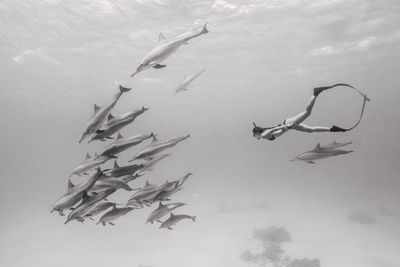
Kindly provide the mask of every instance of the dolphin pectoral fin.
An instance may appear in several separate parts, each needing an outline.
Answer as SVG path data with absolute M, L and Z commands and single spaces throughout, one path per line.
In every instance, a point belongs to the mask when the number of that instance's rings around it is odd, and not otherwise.
M 315 164 L 315 162 L 310 160 L 309 160 L 307 161 L 306 162 L 306 163 L 311 164 Z
M 114 226 L 116 225 L 112 222 L 109 222 L 110 225 Z
M 96 130 L 95 133 L 99 133 L 106 132 L 104 130 Z
M 115 139 L 112 137 L 106 137 L 106 139 Z
M 72 206 L 69 210 L 73 211 L 74 210 L 76 209 L 73 207 Z
M 160 69 L 166 67 L 166 65 L 158 64 L 157 64 L 153 66 L 153 68 L 158 69 Z
M 91 217 L 88 218 L 93 221 L 95 220 Z
M 174 229 L 170 227 L 166 227 L 168 228 L 167 229 L 172 230 Z
M 64 210 L 59 210 L 61 211 L 58 211 L 60 216 L 65 216 L 65 215 L 63 211 Z
M 90 174 L 86 172 L 82 173 L 85 175 L 89 175 Z
M 157 220 L 158 223 L 164 223 L 160 220 Z

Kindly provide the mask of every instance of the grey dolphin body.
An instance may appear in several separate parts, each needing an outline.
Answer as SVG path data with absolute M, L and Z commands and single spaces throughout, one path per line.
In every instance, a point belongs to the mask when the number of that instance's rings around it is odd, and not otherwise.
M 103 156 L 108 157 L 114 157 L 118 154 L 131 147 L 137 145 L 146 140 L 152 137 L 153 137 L 153 133 L 144 135 L 139 135 L 133 136 L 129 138 L 123 138 L 121 134 L 119 133 L 116 140 L 112 143 L 105 147 L 101 153 L 99 153 L 99 157 Z
M 184 183 L 189 177 L 189 176 L 193 175 L 192 173 L 188 173 L 182 178 L 173 182 L 172 183 L 173 186 L 168 188 L 165 188 L 154 197 L 153 201 L 166 201 L 170 200 L 169 197 L 181 190 Z
M 321 146 L 322 149 L 330 150 L 345 146 L 352 144 L 352 142 L 339 143 L 335 141 L 332 142 L 332 143 L 325 145 Z
M 299 155 L 291 161 L 298 160 L 300 160 L 310 164 L 314 164 L 315 162 L 313 161 L 340 155 L 347 154 L 353 152 L 352 150 L 348 151 L 344 150 L 326 149 L 324 149 L 319 145 L 321 144 L 317 144 L 317 145 L 313 150 L 305 152 Z
M 195 221 L 196 216 L 182 215 L 175 215 L 172 213 L 171 213 L 169 218 L 161 224 L 159 228 L 166 228 L 170 230 L 173 230 L 171 226 L 175 225 L 178 222 L 184 219 L 192 219 L 194 223 Z
M 73 170 L 70 176 L 77 175 L 79 176 L 83 174 L 88 174 L 87 172 L 96 167 L 99 166 L 114 157 L 110 157 L 98 156 L 92 159 L 93 158 L 90 158 L 89 154 L 87 154 L 86 159 L 75 168 Z
M 103 170 L 102 172 L 99 167 L 96 173 L 90 177 L 90 178 L 83 182 L 77 185 L 73 185 L 69 179 L 67 193 L 65 194 L 57 200 L 51 212 L 55 211 L 59 211 L 60 215 L 64 216 L 63 210 L 71 208 L 81 200 L 85 191 L 87 192 L 96 182 L 103 174 Z
M 175 209 L 182 206 L 187 205 L 184 203 L 178 203 L 162 204 L 160 201 L 159 204 L 158 208 L 153 211 L 148 217 L 145 223 L 146 225 L 149 221 L 152 225 L 154 221 L 158 221 L 159 220 L 164 216 Z
M 114 177 L 120 177 L 129 175 L 133 175 L 138 171 L 142 169 L 145 165 L 143 164 L 134 164 L 120 167 L 115 159 L 113 169 L 107 172 L 108 175 Z
M 68 216 L 67 221 L 64 223 L 66 224 L 72 220 L 77 220 L 81 222 L 84 222 L 84 217 L 89 211 L 93 209 L 93 207 L 97 205 L 96 204 L 115 192 L 115 189 L 109 189 L 97 194 L 96 194 L 89 196 L 84 192 L 82 201 L 76 208 L 72 210 Z
M 161 42 L 144 57 L 134 73 L 130 76 L 133 77 L 138 73 L 144 70 L 152 67 L 155 68 L 162 68 L 166 66 L 159 64 L 162 62 L 179 49 L 182 45 L 187 44 L 188 41 L 200 35 L 208 33 L 206 26 L 206 22 L 205 25 L 201 28 L 194 29 L 190 31 L 180 35 L 170 40 L 165 40 L 165 38 L 160 38 Z
M 108 119 L 105 123 L 100 129 L 95 132 L 92 138 L 89 142 L 96 140 L 99 140 L 104 141 L 107 139 L 112 139 L 109 137 L 116 133 L 124 127 L 133 122 L 138 116 L 142 114 L 150 108 L 146 108 L 142 107 L 142 109 L 133 111 L 126 113 L 119 117 L 114 117 L 110 114 L 109 116 L 108 114 Z
M 129 160 L 129 162 L 138 159 L 150 158 L 154 155 L 166 149 L 174 146 L 180 142 L 190 137 L 189 133 L 187 136 L 175 138 L 162 142 L 158 141 L 156 137 L 154 135 L 152 143 L 140 151 L 133 159 Z
M 94 186 L 90 189 L 89 193 L 100 193 L 106 190 L 110 189 L 119 190 L 117 189 L 122 189 L 127 191 L 131 191 L 132 189 L 125 181 L 119 178 L 113 177 L 107 177 L 109 178 L 102 179 L 97 181 Z
M 201 71 L 195 74 L 191 75 L 190 74 L 187 78 L 186 75 L 181 82 L 180 82 L 175 91 L 175 95 L 180 92 L 188 90 L 188 86 L 199 76 L 206 71 L 204 70 L 206 69 L 202 69 Z
M 124 92 L 127 92 L 131 90 L 131 88 L 127 88 L 123 87 L 120 84 L 119 89 L 120 91 L 115 95 L 112 101 L 108 104 L 102 107 L 98 107 L 97 105 L 94 105 L 94 112 L 93 116 L 89 119 L 89 121 L 85 128 L 84 132 L 79 142 L 80 143 L 87 137 L 92 134 L 99 130 L 106 120 L 112 109 L 114 107 L 118 100 Z
M 110 202 L 99 202 L 101 203 L 96 203 L 96 204 L 88 213 L 84 215 L 84 218 L 88 218 L 92 220 L 94 220 L 95 219 L 91 218 L 105 211 L 111 207 L 117 206 L 116 205 L 116 203 Z
M 145 187 L 139 190 L 133 194 L 129 200 L 135 200 L 140 202 L 141 203 L 152 203 L 154 198 L 161 192 L 164 190 L 173 188 L 175 186 L 175 182 L 168 182 L 168 181 L 163 184 L 156 186 L 156 185 Z
M 105 213 L 99 220 L 97 224 L 101 223 L 102 224 L 105 226 L 107 223 L 111 225 L 115 225 L 114 224 L 113 222 L 120 217 L 126 214 L 134 209 L 133 207 L 130 207 L 116 208 L 114 205 L 113 209 Z
M 170 154 L 162 154 L 160 155 L 156 155 L 150 159 L 146 161 L 142 164 L 144 166 L 140 169 L 140 173 L 144 173 L 146 171 L 150 171 L 154 170 L 153 168 L 155 164 L 165 158 L 170 156 Z

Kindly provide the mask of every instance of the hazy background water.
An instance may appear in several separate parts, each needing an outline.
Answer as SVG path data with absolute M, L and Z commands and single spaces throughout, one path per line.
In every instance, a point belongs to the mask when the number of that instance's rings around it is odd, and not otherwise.
M 286 228 L 293 240 L 285 246 L 286 254 L 292 257 L 319 258 L 321 266 L 382 267 L 400 266 L 399 245 L 400 184 L 399 105 L 399 82 L 400 4 L 396 0 L 372 1 L 313 1 L 309 0 L 273 1 L 59 1 L 0 1 L 0 58 L 0 100 L 2 128 L 0 182 L 0 266 L 135 266 L 142 264 L 157 267 L 249 266 L 239 258 L 243 251 L 257 248 L 257 242 L 251 238 L 253 229 L 274 225 Z M 197 223 L 183 222 L 173 231 L 162 231 L 151 225 L 142 225 L 151 209 L 135 211 L 117 221 L 115 227 L 102 227 L 91 222 L 63 224 L 65 219 L 49 212 L 55 200 L 65 192 L 68 174 L 84 157 L 85 153 L 99 151 L 105 143 L 78 144 L 82 130 L 93 111 L 93 104 L 105 104 L 111 99 L 120 83 L 134 89 L 123 95 L 112 113 L 118 115 L 143 106 L 152 108 L 121 132 L 125 136 L 154 131 L 163 139 L 190 133 L 191 138 L 175 147 L 173 155 L 156 166 L 156 170 L 133 184 L 139 186 L 147 179 L 155 183 L 179 177 L 190 171 L 194 173 L 174 199 L 191 204 L 178 211 L 199 217 Z M 265 125 L 273 125 L 304 109 L 314 87 L 345 81 L 368 93 L 372 100 L 366 107 L 365 116 L 358 128 L 346 134 L 310 134 L 291 132 L 273 142 L 255 140 L 251 136 L 252 121 Z M 351 126 L 357 119 L 362 102 L 359 96 L 344 87 L 320 95 L 308 125 Z M 165 62 L 168 68 L 160 70 L 151 69 L 129 78 L 144 55 L 157 44 L 159 31 L 171 37 L 206 21 L 210 33 L 193 40 Z M 289 161 L 298 153 L 311 149 L 317 142 L 328 143 L 334 141 L 353 141 L 354 153 L 308 165 Z M 174 89 L 184 74 L 195 73 L 204 67 L 208 70 L 192 84 L 190 91 L 173 96 Z M 122 155 L 118 161 L 123 166 L 144 144 Z M 124 200 L 130 194 L 118 193 L 113 199 Z

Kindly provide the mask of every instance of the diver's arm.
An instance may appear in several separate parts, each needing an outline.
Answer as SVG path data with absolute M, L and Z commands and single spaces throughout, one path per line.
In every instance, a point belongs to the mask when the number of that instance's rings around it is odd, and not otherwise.
M 262 138 L 267 138 L 273 135 L 278 136 L 279 136 L 285 132 L 288 128 L 286 125 L 282 125 L 273 128 L 267 131 L 264 131 L 261 135 Z

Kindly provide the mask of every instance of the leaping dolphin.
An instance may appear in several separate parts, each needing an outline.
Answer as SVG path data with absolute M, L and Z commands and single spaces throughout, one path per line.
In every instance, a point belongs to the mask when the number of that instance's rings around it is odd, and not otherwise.
M 154 136 L 152 132 L 151 134 L 139 135 L 133 136 L 129 138 L 124 138 L 119 132 L 116 140 L 112 143 L 105 147 L 101 153 L 99 153 L 99 157 L 103 156 L 108 157 L 112 157 L 133 146 L 137 145 L 146 140 Z
M 77 185 L 73 185 L 69 179 L 68 184 L 68 188 L 66 193 L 56 201 L 53 208 L 50 212 L 57 211 L 58 211 L 61 216 L 64 216 L 63 210 L 71 208 L 81 200 L 85 191 L 87 192 L 96 182 L 103 174 L 104 170 L 103 171 L 99 168 L 98 168 L 96 173 L 90 177 L 90 178 L 83 182 Z
M 131 88 L 127 88 L 123 87 L 120 84 L 119 89 L 120 91 L 115 95 L 112 101 L 108 104 L 102 107 L 100 107 L 95 104 L 94 107 L 94 114 L 89 120 L 88 124 L 87 124 L 80 140 L 79 141 L 80 144 L 85 138 L 99 130 L 106 120 L 112 109 L 115 105 L 122 94 L 131 90 Z
M 138 73 L 144 70 L 152 67 L 157 69 L 166 67 L 166 65 L 159 64 L 162 62 L 179 49 L 182 45 L 187 44 L 188 41 L 194 38 L 203 34 L 209 33 L 206 27 L 208 23 L 205 23 L 202 28 L 197 28 L 171 39 L 172 40 L 167 40 L 161 33 L 159 39 L 160 41 L 158 46 L 153 49 L 144 57 L 134 73 L 130 76 L 133 77 Z
M 180 82 L 176 89 L 174 94 L 176 95 L 178 93 L 182 91 L 184 91 L 188 90 L 188 86 L 199 76 L 206 71 L 204 70 L 206 69 L 202 69 L 201 71 L 195 74 L 190 75 L 186 77 L 185 75 L 183 79 L 181 82 Z
M 166 149 L 174 146 L 180 142 L 190 137 L 190 133 L 186 136 L 180 137 L 161 142 L 159 142 L 157 138 L 154 135 L 153 138 L 152 143 L 140 151 L 133 159 L 129 160 L 129 162 L 138 159 L 150 158 L 154 155 Z
M 290 161 L 299 160 L 300 160 L 310 164 L 314 164 L 316 159 L 317 160 L 323 159 L 327 158 L 344 154 L 347 154 L 353 152 L 352 150 L 348 151 L 344 150 L 328 149 L 324 149 L 319 145 L 321 144 L 317 144 L 315 148 L 313 150 L 305 152 L 297 156 L 293 159 Z
M 139 116 L 149 109 L 149 108 L 142 107 L 142 109 L 133 111 L 126 113 L 119 117 L 113 117 L 110 112 L 108 116 L 107 120 L 103 126 L 98 130 L 95 132 L 89 143 L 92 141 L 97 140 L 105 141 L 107 139 L 112 139 L 111 136 L 116 133 L 124 127 L 131 123 Z
M 179 207 L 186 205 L 185 203 L 178 203 L 162 204 L 162 203 L 160 200 L 158 208 L 153 211 L 148 217 L 145 223 L 146 225 L 149 221 L 152 225 L 154 221 L 159 221 L 162 217 L 166 215 L 170 212 Z
M 166 228 L 170 230 L 173 230 L 171 226 L 175 225 L 178 222 L 184 219 L 192 219 L 194 223 L 195 222 L 196 216 L 182 215 L 174 215 L 171 211 L 170 217 L 165 221 L 161 224 L 159 228 Z

